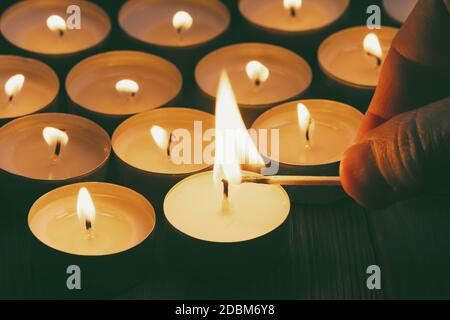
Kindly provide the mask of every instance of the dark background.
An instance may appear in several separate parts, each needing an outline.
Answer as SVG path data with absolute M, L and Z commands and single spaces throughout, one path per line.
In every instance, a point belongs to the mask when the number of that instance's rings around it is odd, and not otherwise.
M 165 243 L 156 240 L 157 254 L 153 259 L 153 267 L 140 285 L 114 297 L 119 298 L 162 299 L 208 299 L 212 298 L 249 299 L 375 299 L 398 298 L 450 298 L 450 292 L 450 231 L 450 198 L 447 193 L 423 195 L 381 211 L 365 210 L 349 199 L 326 205 L 293 205 L 289 222 L 290 236 L 289 254 L 278 262 L 274 269 L 252 277 L 237 277 L 232 281 L 221 281 L 217 279 L 192 277 L 178 272 L 167 263 Z M 35 199 L 21 199 L 20 194 L 13 198 L 3 199 L 4 205 L 0 207 L 0 298 L 39 298 L 47 295 L 44 288 L 37 285 L 30 267 L 29 241 L 35 241 L 24 234 L 23 225 L 8 217 L 13 215 L 25 217 L 28 209 L 18 209 L 20 203 L 31 202 Z M 117 11 L 123 1 L 96 0 L 109 13 L 113 24 L 113 30 L 107 42 L 99 50 L 135 49 L 132 43 L 127 42 L 117 25 Z M 238 12 L 235 0 L 225 0 L 232 14 L 232 25 L 226 41 L 221 44 L 255 41 L 252 34 L 242 24 L 243 19 Z M 345 27 L 365 24 L 367 18 L 366 9 L 369 4 L 380 4 L 381 1 L 353 0 L 349 11 L 341 22 L 329 32 L 334 32 Z M 319 98 L 331 98 L 351 102 L 353 97 L 338 97 L 323 84 L 314 57 L 307 57 L 313 68 L 315 80 L 308 97 Z M 382 278 L 382 289 L 370 291 L 366 288 L 367 267 L 374 264 L 381 266 Z M 188 93 L 197 90 L 189 74 L 185 74 L 185 93 L 180 106 L 192 106 L 195 102 Z M 0 38 L 0 53 L 28 55 L 15 49 Z M 2 0 L 0 6 L 1 12 L 14 0 Z M 382 24 L 395 26 L 383 12 Z M 315 52 L 315 44 L 305 49 Z M 362 103 L 356 106 L 363 110 L 367 106 Z M 62 80 L 66 76 L 62 70 L 59 74 Z M 161 203 L 154 203 L 156 208 L 160 208 Z M 61 100 L 66 98 L 61 91 Z M 71 65 L 66 65 L 64 69 L 70 69 Z

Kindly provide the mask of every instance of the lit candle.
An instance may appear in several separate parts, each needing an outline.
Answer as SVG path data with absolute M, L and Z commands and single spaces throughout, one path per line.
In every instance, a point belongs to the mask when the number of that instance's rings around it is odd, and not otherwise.
M 395 22 L 400 25 L 404 23 L 411 13 L 419 0 L 383 0 L 383 6 L 386 12 L 391 19 Z
M 37 240 L 33 244 L 33 253 L 39 263 L 33 264 L 36 277 L 48 287 L 54 285 L 62 291 L 67 290 L 66 283 L 67 277 L 66 270 L 68 266 L 73 265 L 80 267 L 82 275 L 81 279 L 82 289 L 88 295 L 100 291 L 111 294 L 110 290 L 118 290 L 126 279 L 126 285 L 131 286 L 141 279 L 148 270 L 145 262 L 151 254 L 151 242 L 148 238 L 153 232 L 156 222 L 155 212 L 152 206 L 144 197 L 132 190 L 112 184 L 91 182 L 68 185 L 51 191 L 37 200 L 31 208 L 28 215 L 28 228 Z M 111 281 L 111 275 L 120 281 Z M 75 289 L 73 295 L 77 294 Z
M 209 110 L 213 108 L 216 97 L 216 90 L 222 69 L 229 69 L 229 76 L 235 88 L 236 98 L 244 117 L 245 124 L 250 125 L 257 116 L 272 106 L 302 95 L 309 87 L 312 81 L 312 72 L 307 62 L 295 53 L 281 47 L 260 43 L 245 43 L 230 46 L 214 51 L 203 58 L 197 66 L 195 74 L 196 81 L 201 91 L 198 98 L 199 104 Z
M 59 81 L 57 76 L 51 68 L 44 64 L 36 60 L 16 56 L 0 55 L 0 125 L 1 125 L 15 118 L 45 110 L 45 111 L 56 108 L 56 100 L 59 89 Z
M 362 113 L 354 108 L 342 103 L 326 100 L 300 100 L 286 103 L 268 110 L 256 120 L 251 129 L 258 130 L 279 130 L 279 141 L 272 141 L 269 134 L 268 146 L 264 153 L 265 157 L 280 164 L 279 175 L 339 176 L 339 163 L 344 153 L 354 142 L 358 129 L 363 117 Z M 286 187 L 291 196 L 291 200 L 297 202 L 326 202 L 334 199 L 336 192 L 332 193 L 336 188 L 321 188 L 325 190 L 311 190 L 311 188 L 291 187 Z
M 177 231 L 171 240 L 178 248 L 174 248 L 183 266 L 195 264 L 200 268 L 215 272 L 223 270 L 230 275 L 256 265 L 260 268 L 271 258 L 285 250 L 286 223 L 290 209 L 289 199 L 282 187 L 273 185 L 241 184 L 242 174 L 248 175 L 251 173 L 241 172 L 238 160 L 248 156 L 251 160 L 255 148 L 240 116 L 239 111 L 228 77 L 223 73 L 219 86 L 216 115 L 216 140 L 214 172 L 207 172 L 194 175 L 180 182 L 171 189 L 164 200 L 164 212 L 169 225 Z M 236 130 L 232 143 L 226 141 L 226 130 Z M 189 253 L 190 257 L 187 255 L 186 248 L 190 248 Z M 249 147 L 242 149 L 243 144 Z
M 111 133 L 120 122 L 132 115 L 153 109 L 171 103 L 181 91 L 182 85 L 182 77 L 179 71 L 173 64 L 159 57 L 147 53 L 131 51 L 113 51 L 93 56 L 82 61 L 71 70 L 66 79 L 66 90 L 71 101 L 70 109 L 75 112 L 84 115 L 100 124 Z
M 210 114 L 197 110 L 185 108 L 161 108 L 137 115 L 126 120 L 115 130 L 112 139 L 113 150 L 115 155 L 117 176 L 120 183 L 140 192 L 151 199 L 157 199 L 163 197 L 168 190 L 179 181 L 188 176 L 206 169 L 213 164 L 204 161 L 203 153 L 208 144 L 204 139 L 204 133 L 214 128 L 214 117 Z M 189 145 L 184 149 L 181 158 L 179 149 L 186 143 L 185 139 L 189 139 Z M 181 133 L 189 134 L 189 138 L 177 135 Z
M 335 93 L 339 97 L 353 102 L 362 108 L 365 108 L 373 93 L 378 81 L 383 61 L 391 45 L 391 43 L 398 30 L 398 29 L 387 27 L 377 30 L 369 30 L 364 26 L 346 29 L 338 32 L 332 35 L 323 42 L 320 47 L 318 53 L 318 58 L 321 69 L 327 78 L 327 83 Z
M 48 113 L 28 116 L 11 121 L 0 129 L 0 178 L 4 192 L 12 195 L 11 201 L 20 195 L 22 202 L 33 197 L 27 197 L 28 192 L 34 195 L 50 190 L 52 187 L 86 179 L 95 179 L 99 181 L 106 178 L 106 166 L 111 150 L 110 140 L 108 135 L 101 127 L 86 119 L 77 116 L 66 114 Z
M 222 44 L 222 36 L 228 28 L 230 23 L 230 15 L 228 10 L 222 2 L 217 0 L 204 1 L 198 0 L 132 0 L 125 3 L 119 13 L 119 24 L 123 31 L 131 38 L 139 42 L 138 49 L 146 49 L 150 47 L 152 51 L 167 58 L 175 63 L 182 71 L 185 77 L 190 76 L 197 61 L 207 52 Z

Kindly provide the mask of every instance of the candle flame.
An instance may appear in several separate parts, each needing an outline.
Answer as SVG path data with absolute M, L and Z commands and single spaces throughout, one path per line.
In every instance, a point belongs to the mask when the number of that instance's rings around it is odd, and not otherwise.
M 116 90 L 120 93 L 124 93 L 131 94 L 133 97 L 139 91 L 139 87 L 138 83 L 132 80 L 128 79 L 123 79 L 119 81 L 118 81 L 115 86 Z
M 264 166 L 264 162 L 247 130 L 240 114 L 238 105 L 227 73 L 223 71 L 220 78 L 216 103 L 216 135 L 215 146 L 214 179 L 216 183 L 226 179 L 229 183 L 239 184 L 242 178 L 239 164 L 247 162 L 251 164 Z
M 295 16 L 298 10 L 299 11 L 301 9 L 302 5 L 302 0 L 283 0 L 283 2 L 284 8 L 290 12 L 292 16 Z
M 44 139 L 49 146 L 52 147 L 59 143 L 63 146 L 67 145 L 69 138 L 67 134 L 63 131 L 59 129 L 52 127 L 45 127 L 43 130 L 43 135 Z
M 47 21 L 47 25 L 50 30 L 54 32 L 58 32 L 61 34 L 63 34 L 67 29 L 67 25 L 65 21 L 61 16 L 57 15 L 52 15 L 48 17 Z
M 10 97 L 10 99 L 19 93 L 23 87 L 25 79 L 25 76 L 21 74 L 16 74 L 8 79 L 5 84 L 4 87 L 5 92 L 8 97 Z
M 88 229 L 92 228 L 94 222 L 96 217 L 96 209 L 90 194 L 87 188 L 83 187 L 79 190 L 77 202 L 77 215 L 80 222 Z
M 373 56 L 379 59 L 383 59 L 383 54 L 381 46 L 379 39 L 376 34 L 372 33 L 368 33 L 364 39 L 363 43 L 364 49 L 368 54 Z
M 193 19 L 191 15 L 187 12 L 183 11 L 178 11 L 173 17 L 172 22 L 173 26 L 177 32 L 181 33 L 181 32 L 189 30 L 192 26 L 193 24 Z
M 150 129 L 150 133 L 154 141 L 158 147 L 162 150 L 167 150 L 168 147 L 170 142 L 170 135 L 168 131 L 157 125 L 155 125 Z
M 268 68 L 260 62 L 255 60 L 253 60 L 248 63 L 246 67 L 246 71 L 248 76 L 250 80 L 254 81 L 256 85 L 266 82 L 270 75 L 270 72 Z

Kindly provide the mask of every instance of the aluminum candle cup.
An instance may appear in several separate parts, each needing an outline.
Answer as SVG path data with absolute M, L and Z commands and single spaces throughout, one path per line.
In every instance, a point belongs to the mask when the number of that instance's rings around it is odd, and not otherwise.
M 47 111 L 56 111 L 59 88 L 60 84 L 57 76 L 51 68 L 44 64 L 36 60 L 17 56 L 4 55 L 0 55 L 0 126 L 13 119 L 33 113 Z
M 69 297 L 105 295 L 109 296 L 123 292 L 139 282 L 151 269 L 156 218 L 154 208 L 144 197 L 132 190 L 113 184 L 91 182 L 68 185 L 54 190 L 44 195 L 35 202 L 28 213 L 28 227 L 34 237 L 32 241 L 32 272 L 34 280 L 45 294 L 58 297 L 68 296 Z M 67 273 L 69 265 L 79 267 L 81 290 L 69 290 L 68 285 L 76 285 L 76 281 L 67 280 L 74 271 Z
M 26 0 L 14 4 L 3 13 L 0 23 L 1 34 L 20 52 L 26 52 L 50 64 L 62 76 L 76 62 L 100 49 L 101 45 L 107 37 L 111 28 L 111 23 L 107 14 L 98 6 L 90 2 L 82 0 Z M 72 12 L 77 13 L 72 6 L 78 6 L 80 10 L 80 19 L 76 19 Z M 77 20 L 81 20 L 82 27 L 78 28 L 76 24 Z M 72 8 L 71 15 L 67 13 L 68 8 Z
M 69 109 L 93 120 L 103 126 L 111 134 L 120 122 L 133 115 L 169 104 L 176 99 L 182 88 L 182 76 L 176 67 L 171 63 L 157 56 L 141 52 L 131 51 L 112 51 L 87 58 L 75 66 L 70 72 L 66 80 L 66 90 L 71 101 Z
M 286 2 L 282 0 L 239 0 L 239 10 L 245 21 L 244 25 L 253 36 L 260 41 L 282 45 L 300 53 L 307 58 L 315 58 L 315 53 L 319 44 L 332 30 L 336 30 L 336 24 L 343 17 L 349 6 L 350 0 L 294 0 Z
M 238 185 L 230 185 L 229 201 L 227 211 L 223 211 L 223 185 L 214 183 L 212 172 L 205 172 L 191 176 L 180 182 L 171 189 L 164 200 L 164 214 L 171 232 L 167 232 L 167 242 L 178 266 L 184 269 L 192 269 L 203 275 L 207 274 L 220 277 L 228 277 L 242 273 L 257 273 L 269 266 L 286 252 L 289 244 L 288 219 L 290 208 L 290 202 L 288 196 L 282 187 L 273 185 L 242 184 Z M 255 175 L 248 172 L 242 172 L 247 175 Z
M 269 141 L 267 150 L 263 157 L 279 163 L 279 175 L 328 176 L 338 176 L 340 161 L 344 153 L 353 143 L 363 116 L 358 110 L 342 103 L 326 100 L 300 100 L 286 103 L 271 109 L 259 117 L 251 128 L 257 130 L 264 130 L 279 129 L 279 141 L 272 141 L 270 133 L 268 135 Z M 341 187 L 309 187 L 285 186 L 290 196 L 292 201 L 298 203 L 320 203 L 331 202 L 341 198 L 345 195 Z M 302 104 L 306 108 L 300 108 L 298 104 Z M 309 123 L 309 127 L 304 127 L 305 123 Z M 308 132 L 309 141 L 307 140 L 306 132 Z
M 387 14 L 396 24 L 400 25 L 404 23 L 411 13 L 419 0 L 383 0 L 383 5 L 384 9 Z
M 150 50 L 171 60 L 181 69 L 185 78 L 191 77 L 197 61 L 208 52 L 224 44 L 224 37 L 230 23 L 230 15 L 228 10 L 222 2 L 217 0 L 132 0 L 125 3 L 119 14 L 119 24 L 129 40 L 132 40 L 137 49 Z
M 0 129 L 0 169 L 1 191 L 7 195 L 7 200 L 13 205 L 28 209 L 36 198 L 53 188 L 75 182 L 88 180 L 101 181 L 106 178 L 107 163 L 111 152 L 111 146 L 109 136 L 101 127 L 86 119 L 73 115 L 58 113 L 47 113 L 28 116 L 11 121 Z
M 237 101 L 241 109 L 242 117 L 248 127 L 258 116 L 270 107 L 295 98 L 305 94 L 312 81 L 312 70 L 306 61 L 295 53 L 281 47 L 260 43 L 243 43 L 221 48 L 205 56 L 196 67 L 195 75 L 197 84 L 200 89 L 197 103 L 208 110 L 213 110 L 216 93 L 221 72 L 226 68 L 234 89 Z M 248 67 L 252 61 L 255 66 L 252 75 Z
M 201 111 L 185 108 L 162 108 L 134 116 L 122 123 L 113 134 L 112 142 L 115 158 L 115 171 L 119 182 L 143 194 L 154 202 L 158 199 L 162 201 L 166 193 L 179 181 L 188 176 L 206 169 L 212 165 L 205 162 L 203 156 L 204 149 L 212 142 L 203 142 L 203 133 L 214 128 L 214 116 Z M 189 156 L 184 163 L 179 163 L 177 159 L 179 153 L 178 148 L 186 142 L 190 144 L 187 150 L 183 150 L 184 155 Z M 156 126 L 166 135 L 154 131 Z M 191 138 L 183 136 L 177 136 L 186 132 Z M 174 153 L 169 156 L 167 152 L 168 148 Z M 174 136 L 169 144 L 169 134 Z
M 332 35 L 321 44 L 318 53 L 318 59 L 320 67 L 323 73 L 323 80 L 333 93 L 333 97 L 346 101 L 359 107 L 360 109 L 365 110 L 372 96 L 377 85 L 383 61 L 389 50 L 393 39 L 399 29 L 388 27 L 384 27 L 378 30 L 370 30 L 364 26 L 346 29 L 338 32 Z M 373 34 L 377 37 L 368 37 L 369 34 Z M 365 49 L 366 44 L 369 49 Z M 379 55 L 379 58 L 374 55 Z

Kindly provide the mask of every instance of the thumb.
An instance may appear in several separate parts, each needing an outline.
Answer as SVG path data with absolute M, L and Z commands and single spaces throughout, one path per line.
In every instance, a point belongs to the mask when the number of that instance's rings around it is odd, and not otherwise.
M 398 115 L 382 125 L 369 132 L 352 147 L 346 153 L 341 163 L 341 177 L 343 186 L 346 192 L 364 207 L 381 208 L 399 200 L 411 197 L 425 190 L 435 190 L 449 183 L 450 174 L 450 97 L 422 108 Z

